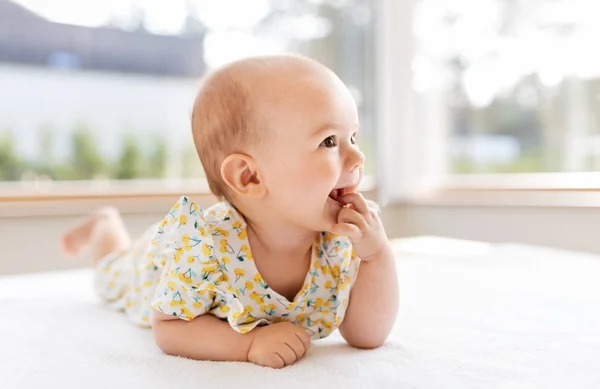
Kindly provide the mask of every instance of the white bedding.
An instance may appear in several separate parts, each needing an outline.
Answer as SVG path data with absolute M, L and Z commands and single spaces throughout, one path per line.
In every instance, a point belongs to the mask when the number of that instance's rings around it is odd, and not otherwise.
M 315 343 L 308 356 L 298 364 L 278 371 L 247 364 L 203 362 L 165 356 L 153 345 L 150 331 L 130 325 L 123 315 L 106 309 L 92 293 L 90 271 L 84 270 L 6 277 L 0 278 L 0 388 L 246 388 L 559 388 L 600 388 L 600 256 L 519 245 L 495 245 L 424 237 L 395 242 L 401 289 L 401 306 L 397 325 L 386 346 L 373 352 L 348 348 L 338 335 Z

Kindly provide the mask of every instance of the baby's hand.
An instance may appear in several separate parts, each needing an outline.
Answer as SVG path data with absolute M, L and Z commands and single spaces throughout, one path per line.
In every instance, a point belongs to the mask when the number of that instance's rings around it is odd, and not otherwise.
M 273 368 L 281 368 L 292 364 L 303 357 L 309 349 L 311 343 L 311 339 L 307 332 L 302 328 L 291 323 L 285 322 L 281 322 L 253 329 L 252 332 L 256 331 L 255 336 L 248 353 L 248 361 L 256 364 Z
M 381 252 L 387 244 L 387 237 L 383 225 L 379 216 L 379 211 L 378 207 L 375 203 L 368 201 L 359 193 L 346 193 L 337 200 L 347 205 L 341 209 L 338 215 L 337 224 L 333 226 L 331 232 L 335 234 L 348 236 L 353 244 L 353 248 L 357 255 L 361 260 L 368 261 Z

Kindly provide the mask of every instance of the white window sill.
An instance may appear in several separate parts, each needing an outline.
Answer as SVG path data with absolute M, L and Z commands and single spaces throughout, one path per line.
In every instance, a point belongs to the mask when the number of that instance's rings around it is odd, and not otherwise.
M 441 185 L 414 194 L 408 198 L 407 203 L 417 205 L 461 206 L 542 207 L 600 207 L 600 173 L 545 173 L 541 174 L 502 174 L 480 175 L 453 175 L 446 177 Z
M 139 180 L 125 180 L 121 181 L 115 180 L 71 181 L 36 181 L 14 182 L 0 182 L 0 202 L 17 202 L 93 199 L 100 198 L 104 199 L 130 197 L 153 197 L 169 195 L 180 193 L 209 193 L 208 185 L 204 179 L 167 179 L 163 180 L 153 179 Z
M 499 190 L 600 190 L 600 172 L 583 172 L 579 173 L 536 173 L 514 174 L 490 174 L 484 175 L 472 174 L 450 175 L 443 180 L 443 187 L 449 189 L 465 189 L 480 190 L 484 189 L 488 190 L 492 189 Z
M 114 206 L 123 213 L 165 213 L 183 194 L 191 197 L 202 206 L 208 206 L 216 201 L 215 197 L 210 193 L 207 182 L 201 179 L 194 180 L 142 180 L 120 181 L 94 181 L 7 183 L 0 183 L 0 217 L 54 216 L 73 215 L 85 215 L 102 206 Z M 367 198 L 375 199 L 374 179 L 366 175 L 359 189 Z
M 88 214 L 98 207 L 111 205 L 117 208 L 122 212 L 131 213 L 164 212 L 165 208 L 172 206 L 179 196 L 185 194 L 202 203 L 214 201 L 214 197 L 210 193 L 206 181 L 201 180 L 142 180 L 120 181 L 75 181 L 41 182 L 17 182 L 9 183 L 5 182 L 0 184 L 0 217 L 77 215 Z
M 442 206 L 465 206 L 506 207 L 580 207 L 584 208 L 595 207 L 600 207 L 600 189 L 475 189 L 441 188 L 427 193 L 423 193 L 406 201 L 407 205 Z

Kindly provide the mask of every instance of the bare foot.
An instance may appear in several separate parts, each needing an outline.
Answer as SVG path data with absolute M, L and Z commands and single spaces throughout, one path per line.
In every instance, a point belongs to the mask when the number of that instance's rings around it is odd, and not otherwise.
M 92 232 L 95 226 L 100 220 L 103 217 L 101 213 L 99 213 L 89 216 L 76 226 L 71 229 L 61 237 L 61 248 L 68 256 L 75 256 L 79 254 L 85 246 L 87 246 L 90 240 Z
M 125 249 L 129 247 L 131 243 L 130 238 L 125 227 L 118 211 L 115 208 L 109 207 L 99 209 L 96 213 L 85 218 L 80 224 L 73 228 L 64 235 L 61 240 L 61 246 L 64 252 L 69 256 L 80 256 L 86 250 L 90 253 L 94 262 L 106 255 L 112 252 Z

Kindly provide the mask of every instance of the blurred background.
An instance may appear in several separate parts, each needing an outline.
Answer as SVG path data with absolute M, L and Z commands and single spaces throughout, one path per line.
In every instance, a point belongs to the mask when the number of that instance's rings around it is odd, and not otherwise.
M 374 101 L 372 56 L 373 14 L 369 0 L 322 2 L 255 0 L 251 1 L 153 0 L 99 1 L 16 1 L 0 0 L 0 156 L 0 179 L 7 181 L 32 180 L 72 180 L 189 178 L 203 176 L 191 139 L 189 121 L 191 108 L 199 79 L 207 70 L 244 56 L 285 52 L 298 52 L 318 59 L 335 70 L 347 83 L 359 101 L 363 128 L 363 148 L 372 155 L 370 140 L 374 128 L 373 107 Z
M 205 0 L 135 0 L 113 1 L 87 0 L 0 0 L 0 179 L 4 181 L 120 179 L 197 177 L 202 175 L 189 137 L 189 112 L 197 82 L 206 70 L 248 55 L 296 51 L 315 58 L 332 68 L 352 88 L 361 111 L 363 149 L 372 156 L 376 106 L 374 46 L 375 0 L 226 0 L 217 2 Z M 592 0 L 492 0 L 468 1 L 416 0 L 414 10 L 414 91 L 423 94 L 435 89 L 444 98 L 448 111 L 448 172 L 456 173 L 564 172 L 600 170 L 600 52 L 592 49 L 600 33 L 600 25 L 595 20 L 600 4 Z
M 590 235 L 598 216 L 597 175 L 583 173 L 600 171 L 600 52 L 593 49 L 600 34 L 600 2 L 593 0 L 398 0 L 201 0 L 0 0 L 0 241 L 23 240 L 34 224 L 52 226 L 57 217 L 78 215 L 97 203 L 119 203 L 118 188 L 131 188 L 141 198 L 151 197 L 170 185 L 177 191 L 202 183 L 203 172 L 191 142 L 189 117 L 198 81 L 207 70 L 247 55 L 295 52 L 315 58 L 334 70 L 350 88 L 358 105 L 361 118 L 360 144 L 367 157 L 367 189 L 375 193 L 392 178 L 381 165 L 399 166 L 401 158 L 379 152 L 385 140 L 379 106 L 395 107 L 382 92 L 381 70 L 391 49 L 406 57 L 411 80 L 405 86 L 414 98 L 411 114 L 414 134 L 439 142 L 436 154 L 424 150 L 420 159 L 436 159 L 440 190 L 449 180 L 486 175 L 485 188 L 491 190 L 517 175 L 517 186 L 529 187 L 544 174 L 564 173 L 551 180 L 553 189 L 574 188 L 568 177 L 580 177 L 587 192 L 586 209 L 566 209 L 580 200 L 561 200 L 561 208 L 528 207 L 488 208 L 494 197 L 472 199 L 457 206 L 427 203 L 418 198 L 387 206 L 386 221 L 392 236 L 430 234 L 496 241 L 513 240 L 600 252 L 599 244 Z M 409 21 L 403 31 L 410 36 L 410 45 L 402 46 L 393 28 L 382 28 L 383 18 L 393 22 L 396 15 L 398 22 Z M 566 222 L 580 228 L 575 237 L 565 237 L 561 229 L 548 229 Z M 145 217 L 144 222 L 162 211 L 159 206 L 129 211 Z M 97 202 L 74 203 L 83 189 Z M 46 201 L 53 194 L 69 204 Z M 524 218 L 520 228 L 515 226 L 516 217 Z M 401 132 L 407 129 L 398 127 L 389 131 Z
M 513 173 L 600 171 L 600 123 L 598 116 L 600 105 L 600 53 L 592 48 L 600 33 L 600 26 L 593 18 L 600 10 L 600 2 L 592 0 L 513 0 L 451 1 L 422 0 L 416 2 L 414 28 L 416 51 L 414 62 L 414 87 L 417 93 L 440 87 L 449 111 L 450 134 L 449 170 L 454 173 Z

